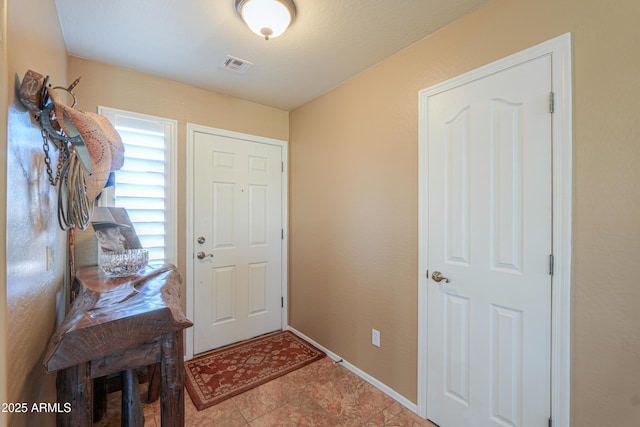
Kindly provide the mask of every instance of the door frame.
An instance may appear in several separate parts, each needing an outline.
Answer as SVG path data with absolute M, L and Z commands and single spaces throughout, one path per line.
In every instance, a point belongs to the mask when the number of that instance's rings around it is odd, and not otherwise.
M 451 79 L 419 91 L 419 239 L 418 284 L 419 311 L 418 316 L 418 414 L 425 419 L 427 412 L 427 383 L 428 379 L 427 364 L 428 345 L 427 328 L 427 289 L 428 247 L 426 243 L 428 234 L 428 137 L 427 126 L 429 97 L 450 89 L 546 55 L 552 55 L 552 88 L 555 104 L 552 120 L 552 248 L 554 259 L 554 271 L 552 276 L 551 315 L 551 417 L 555 425 L 570 425 L 570 354 L 571 334 L 570 330 L 572 198 L 572 101 L 571 78 L 571 34 L 567 33 L 560 36 Z
M 195 179 L 193 175 L 194 167 L 194 149 L 196 133 L 203 133 L 258 143 L 279 146 L 282 150 L 282 178 L 281 182 L 282 200 L 282 221 L 283 233 L 281 255 L 281 288 L 283 303 L 281 314 L 281 326 L 284 330 L 288 325 L 288 141 L 269 138 L 195 124 L 187 123 L 187 142 L 186 147 L 187 153 L 186 166 L 187 170 L 186 177 L 186 246 L 185 250 L 186 268 L 186 316 L 190 319 L 194 318 L 194 255 L 194 241 L 195 237 L 193 220 L 194 210 L 194 187 Z M 185 360 L 193 359 L 194 354 L 194 332 L 193 327 L 185 330 Z

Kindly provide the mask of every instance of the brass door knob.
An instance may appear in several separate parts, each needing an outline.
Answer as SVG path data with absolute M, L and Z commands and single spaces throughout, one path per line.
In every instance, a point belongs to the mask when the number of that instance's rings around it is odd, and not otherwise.
M 210 254 L 207 254 L 204 252 L 201 251 L 196 254 L 196 257 L 201 260 L 208 257 L 214 257 L 214 255 L 209 253 Z
M 446 282 L 444 283 L 449 283 L 451 281 L 449 279 L 443 276 L 442 277 L 442 273 L 438 271 L 435 271 L 432 275 L 432 279 L 436 282 L 440 282 L 444 280 Z

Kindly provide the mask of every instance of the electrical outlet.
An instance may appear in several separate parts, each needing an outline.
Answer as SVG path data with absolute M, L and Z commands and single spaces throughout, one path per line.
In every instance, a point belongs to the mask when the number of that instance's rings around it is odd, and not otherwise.
M 377 347 L 380 347 L 380 333 L 378 330 L 372 329 L 372 344 Z

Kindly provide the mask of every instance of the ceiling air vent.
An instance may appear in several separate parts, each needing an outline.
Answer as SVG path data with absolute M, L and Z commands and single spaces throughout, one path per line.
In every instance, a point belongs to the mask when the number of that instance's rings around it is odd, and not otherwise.
M 237 73 L 242 74 L 246 73 L 253 65 L 251 62 L 229 55 L 228 54 L 220 65 L 223 68 Z

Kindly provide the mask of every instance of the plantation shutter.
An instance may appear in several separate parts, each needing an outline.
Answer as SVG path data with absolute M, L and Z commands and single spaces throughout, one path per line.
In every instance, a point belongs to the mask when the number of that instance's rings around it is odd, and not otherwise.
M 115 173 L 115 185 L 107 203 L 111 206 L 126 208 L 128 214 L 143 247 L 148 250 L 150 263 L 175 262 L 175 217 L 173 213 L 172 192 L 171 167 L 172 141 L 175 131 L 175 122 L 147 116 L 115 110 L 114 114 L 104 113 L 111 121 L 123 140 L 125 151 L 125 159 L 123 167 Z

